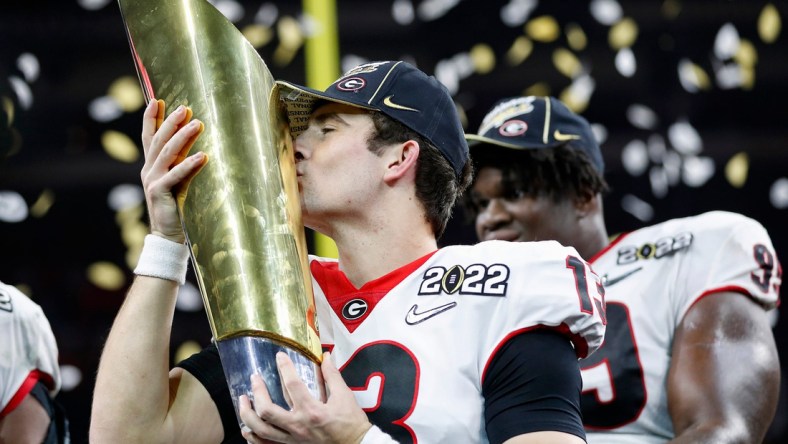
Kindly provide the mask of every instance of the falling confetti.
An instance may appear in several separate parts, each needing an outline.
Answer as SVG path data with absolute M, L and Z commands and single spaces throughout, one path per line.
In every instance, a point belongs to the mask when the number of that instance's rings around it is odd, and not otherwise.
M 725 176 L 728 182 L 735 188 L 741 188 L 745 185 L 749 171 L 749 155 L 745 152 L 740 152 L 733 156 L 727 163 L 725 169 Z
M 772 3 L 765 5 L 759 17 L 757 26 L 759 35 L 762 41 L 766 43 L 774 43 L 780 35 L 781 29 L 781 19 L 778 10 Z
M 119 267 L 112 263 L 107 261 L 99 261 L 90 265 L 87 270 L 87 280 L 99 288 L 106 290 L 113 291 L 121 289 L 126 283 L 126 279 L 124 274 Z
M 551 42 L 556 40 L 560 34 L 560 29 L 555 19 L 551 16 L 540 16 L 529 21 L 525 26 L 525 32 L 531 39 L 542 42 Z

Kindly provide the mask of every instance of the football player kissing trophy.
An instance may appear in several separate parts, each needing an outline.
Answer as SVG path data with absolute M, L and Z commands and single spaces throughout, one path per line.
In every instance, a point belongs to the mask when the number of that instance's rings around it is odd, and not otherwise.
M 272 75 L 254 48 L 230 22 L 206 0 L 119 0 L 130 45 L 146 100 L 163 99 L 170 109 L 187 105 L 205 124 L 205 130 L 193 147 L 206 153 L 211 160 L 188 185 L 177 190 L 178 206 L 197 280 L 238 416 L 238 396 L 251 393 L 250 374 L 260 373 L 274 402 L 288 409 L 275 361 L 277 351 L 286 351 L 315 398 L 325 399 L 325 391 L 319 366 L 321 355 L 297 186 L 293 148 L 286 117 L 282 113 Z

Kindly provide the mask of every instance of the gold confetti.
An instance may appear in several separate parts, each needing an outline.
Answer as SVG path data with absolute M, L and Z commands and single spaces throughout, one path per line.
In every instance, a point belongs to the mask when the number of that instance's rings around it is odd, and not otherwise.
M 754 87 L 755 81 L 755 69 L 752 67 L 741 65 L 740 68 L 740 74 L 741 76 L 740 85 L 743 90 L 750 90 Z
M 559 27 L 555 19 L 551 16 L 546 15 L 544 16 L 536 17 L 525 24 L 525 32 L 531 39 L 542 42 L 551 42 L 556 40 L 559 36 Z
M 758 29 L 758 33 L 762 41 L 766 43 L 774 43 L 777 39 L 781 31 L 781 18 L 777 9 L 773 4 L 770 3 L 765 5 L 758 19 L 757 27 Z
M 582 65 L 576 56 L 570 51 L 564 48 L 558 48 L 553 53 L 553 64 L 560 73 L 570 78 L 576 77 L 582 70 Z
M 631 47 L 635 42 L 638 36 L 639 31 L 638 26 L 634 20 L 630 18 L 624 18 L 610 28 L 608 37 L 608 41 L 611 48 L 617 51 L 621 49 Z
M 301 28 L 297 20 L 288 16 L 281 19 L 277 22 L 277 29 L 280 45 L 286 48 L 293 49 L 297 49 L 303 44 L 304 38 Z
M 736 188 L 742 188 L 746 182 L 748 176 L 749 166 L 749 158 L 746 152 L 739 152 L 728 161 L 725 168 L 725 177 L 732 186 Z
M 55 200 L 55 196 L 53 190 L 45 189 L 39 196 L 37 200 L 33 204 L 30 208 L 30 212 L 31 216 L 38 218 L 45 216 L 53 204 Z
M 486 74 L 490 72 L 495 68 L 496 60 L 494 52 L 490 46 L 486 44 L 480 43 L 473 46 L 470 51 L 470 57 L 473 63 L 476 74 Z
M 13 124 L 14 120 L 14 113 L 15 109 L 13 100 L 6 96 L 2 96 L 2 111 L 6 114 L 9 128 Z
M 278 66 L 286 66 L 291 62 L 298 50 L 303 44 L 304 40 L 304 36 L 300 26 L 297 20 L 291 17 L 283 17 L 277 23 L 277 32 L 279 39 L 279 44 L 273 55 L 274 63 Z
M 121 227 L 121 238 L 126 246 L 129 248 L 142 248 L 144 242 L 144 238 L 150 231 L 147 225 L 138 220 L 136 223 L 130 223 L 126 224 Z
M 131 76 L 122 76 L 114 81 L 110 86 L 108 90 L 108 95 L 113 98 L 122 110 L 126 112 L 132 112 L 141 108 L 144 104 L 144 98 L 142 94 L 139 82 L 137 79 Z
M 101 141 L 103 147 L 106 153 L 111 157 L 122 162 L 129 163 L 135 162 L 139 157 L 139 149 L 130 137 L 121 132 L 113 130 L 107 130 L 102 134 Z
M 684 59 L 679 63 L 679 76 L 682 86 L 690 92 L 695 92 L 698 90 L 707 90 L 711 87 L 711 83 L 708 74 L 698 65 L 688 60 Z
M 749 40 L 745 39 L 741 39 L 738 50 L 734 55 L 733 58 L 736 62 L 744 67 L 754 67 L 758 60 L 757 50 L 753 44 Z
M 566 35 L 569 46 L 572 50 L 577 51 L 582 51 L 587 45 L 587 38 L 585 33 L 582 28 L 578 25 L 574 23 L 571 23 L 566 26 Z
M 126 252 L 124 257 L 126 265 L 131 271 L 137 266 L 141 252 L 141 247 L 130 247 Z
M 260 48 L 266 45 L 273 39 L 273 31 L 268 27 L 257 24 L 251 24 L 243 28 L 242 33 L 247 40 L 251 43 L 254 48 Z
M 117 212 L 115 218 L 117 224 L 122 226 L 127 223 L 134 223 L 140 220 L 143 215 L 145 211 L 145 207 L 141 204 L 140 205 L 132 206 L 127 207 Z
M 551 89 L 548 83 L 544 82 L 537 82 L 524 90 L 524 96 L 547 96 L 551 95 Z
M 125 283 L 125 276 L 121 269 L 110 262 L 104 261 L 100 261 L 90 265 L 87 270 L 87 278 L 92 284 L 102 289 L 110 291 L 120 290 Z
M 569 86 L 562 91 L 559 95 L 559 100 L 561 100 L 569 109 L 578 114 L 580 114 L 585 111 L 588 106 L 588 99 L 577 94 L 575 94 L 571 86 Z
M 519 65 L 529 57 L 533 50 L 533 42 L 528 38 L 524 36 L 519 36 L 513 43 L 507 52 L 506 57 L 508 63 L 512 66 Z

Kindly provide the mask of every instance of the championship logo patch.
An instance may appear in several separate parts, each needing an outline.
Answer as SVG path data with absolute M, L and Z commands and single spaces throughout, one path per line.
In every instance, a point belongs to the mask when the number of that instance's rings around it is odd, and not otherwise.
M 639 246 L 627 246 L 620 248 L 617 252 L 617 265 L 630 264 L 639 260 L 660 259 L 667 256 L 671 256 L 681 250 L 689 248 L 693 239 L 692 233 L 682 233 L 674 237 L 668 237 L 662 238 L 653 243 L 649 242 Z
M 475 264 L 465 267 L 458 265 L 451 266 L 447 269 L 441 266 L 431 267 L 425 271 L 418 295 L 458 294 L 463 295 L 492 296 L 501 297 L 505 296 L 508 286 L 509 268 L 502 264 L 485 265 L 481 264 Z
M 342 80 L 336 86 L 339 90 L 351 92 L 360 90 L 366 85 L 366 81 L 362 78 L 358 77 L 353 77 Z
M 448 270 L 444 275 L 441 282 L 441 287 L 444 292 L 450 294 L 454 293 L 460 289 L 461 285 L 464 281 L 465 273 L 464 269 L 458 265 L 455 265 Z
M 527 123 L 521 120 L 515 120 L 510 120 L 501 125 L 499 129 L 499 133 L 503 136 L 508 137 L 514 137 L 519 136 L 523 134 L 527 131 L 528 127 Z
M 362 317 L 367 313 L 368 309 L 368 305 L 366 301 L 362 299 L 352 299 L 345 304 L 342 309 L 342 315 L 345 319 L 350 320 L 354 320 L 358 319 Z

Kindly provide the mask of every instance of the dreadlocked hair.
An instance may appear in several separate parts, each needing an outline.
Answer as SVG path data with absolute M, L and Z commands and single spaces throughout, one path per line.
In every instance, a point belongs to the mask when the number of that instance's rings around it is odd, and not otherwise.
M 424 137 L 397 121 L 380 112 L 375 111 L 370 113 L 376 131 L 368 140 L 368 149 L 374 153 L 380 154 L 385 147 L 392 144 L 413 140 L 419 144 L 420 149 L 416 167 L 415 192 L 425 211 L 425 215 L 437 239 L 442 235 L 451 216 L 454 203 L 463 193 L 471 183 L 473 167 L 471 161 L 467 160 L 459 179 L 452 166 L 436 147 Z

